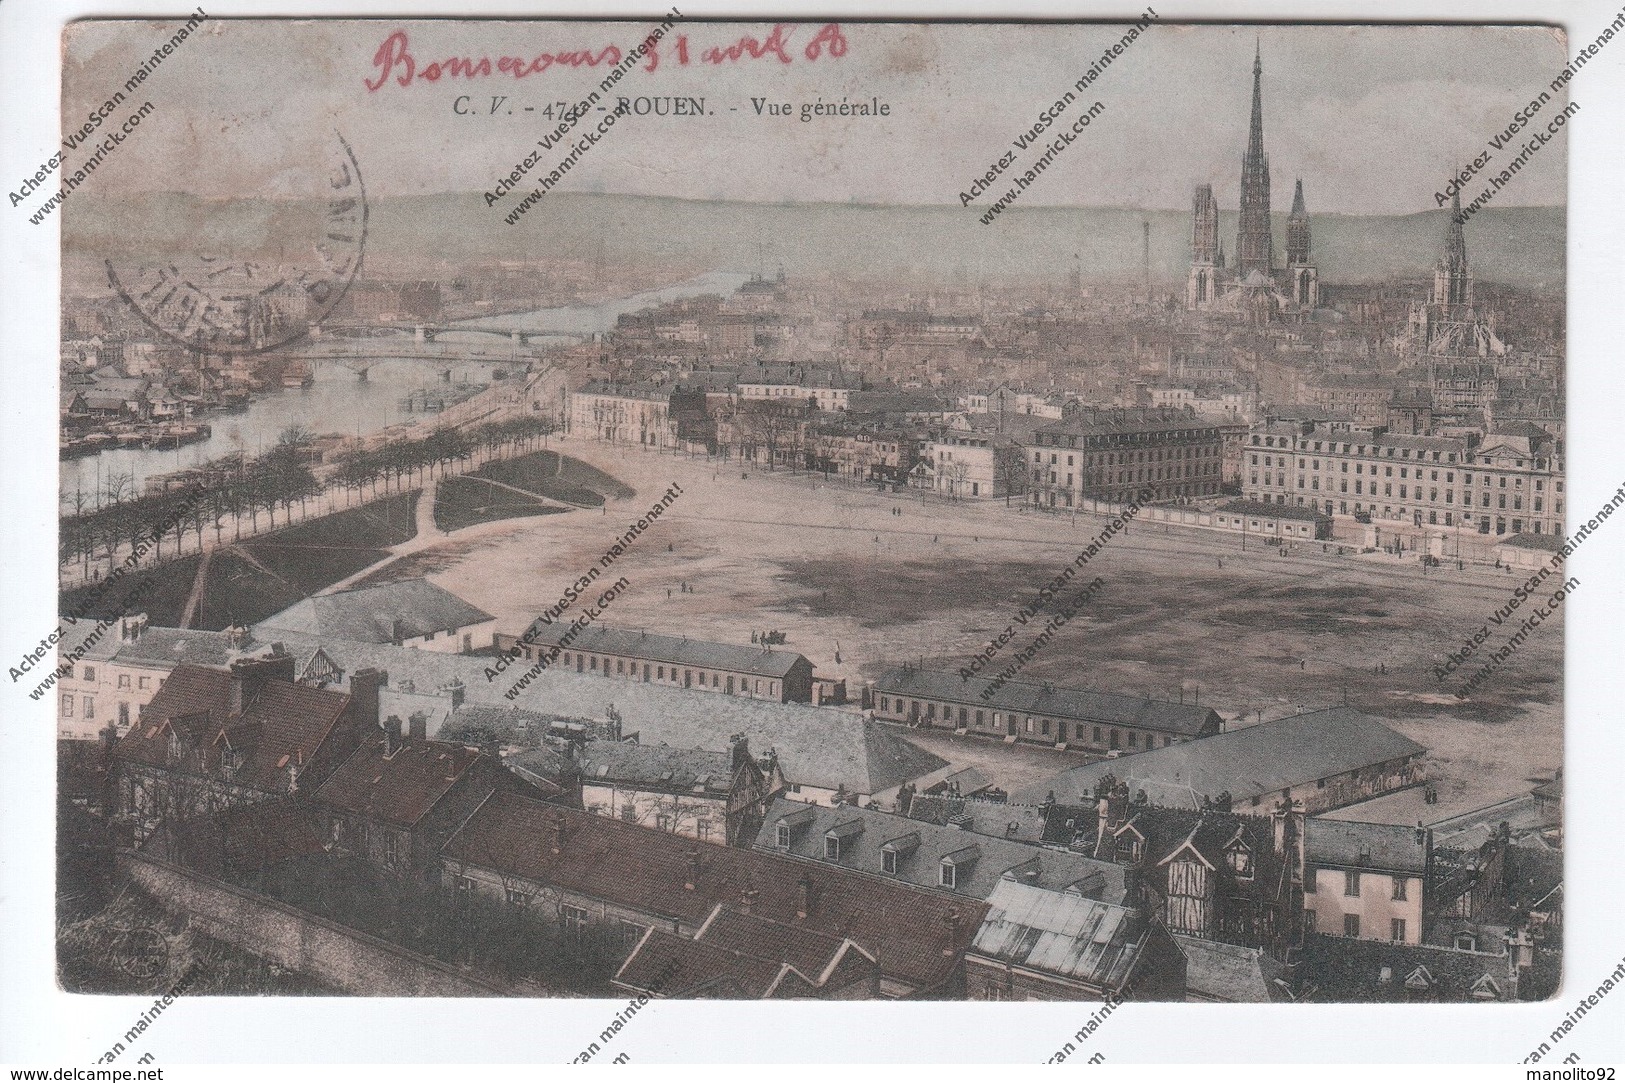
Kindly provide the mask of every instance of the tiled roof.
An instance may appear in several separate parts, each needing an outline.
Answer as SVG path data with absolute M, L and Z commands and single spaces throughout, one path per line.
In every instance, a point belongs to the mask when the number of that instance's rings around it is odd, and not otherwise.
M 1235 1003 L 1266 1003 L 1272 1000 L 1270 979 L 1275 975 L 1265 972 L 1278 970 L 1260 948 L 1245 947 L 1219 941 L 1174 934 L 1173 938 L 1185 956 L 1187 965 L 1186 982 L 1190 993 L 1209 999 Z
M 585 744 L 581 759 L 582 782 L 642 786 L 671 791 L 725 793 L 729 788 L 732 776 L 731 752 L 675 748 L 621 741 L 590 741 Z
M 717 999 L 759 999 L 777 991 L 805 995 L 812 987 L 786 963 L 724 948 L 716 944 L 690 939 L 656 928 L 647 933 L 615 975 L 615 983 L 624 988 L 672 999 L 696 998 Z
M 735 733 L 747 735 L 756 754 L 776 750 L 783 773 L 793 783 L 865 794 L 879 793 L 945 766 L 946 761 L 907 742 L 891 727 L 865 720 L 854 712 L 613 679 L 549 668 L 537 675 L 511 705 L 546 715 L 599 720 L 612 704 L 622 717 L 625 735 L 640 734 L 641 743 L 724 750 Z M 517 664 L 490 681 L 484 675 L 491 658 L 288 635 L 283 642 L 302 668 L 319 648 L 348 674 L 369 666 L 388 672 L 392 688 L 410 679 L 420 691 L 439 687 L 457 678 L 466 688 L 465 710 L 479 705 L 507 708 L 504 694 L 524 670 Z
M 872 810 L 808 805 L 779 797 L 770 805 L 754 845 L 762 852 L 787 852 L 795 857 L 973 898 L 988 899 L 1006 873 L 1020 877 L 1024 882 L 1055 888 L 1076 887 L 1087 896 L 1121 902 L 1125 889 L 1121 867 L 1087 857 Z M 954 887 L 941 886 L 941 865 L 944 859 L 972 847 L 979 852 L 969 863 L 958 863 Z M 780 820 L 799 815 L 791 827 L 789 851 L 780 850 L 777 837 Z M 898 850 L 895 873 L 885 872 L 884 856 L 886 844 L 908 839 Z M 826 834 L 841 834 L 838 862 L 825 859 Z
M 1054 435 L 1091 436 L 1170 432 L 1213 428 L 1216 422 L 1212 419 L 1198 414 L 1187 414 L 1178 409 L 1131 408 L 1105 411 L 1082 410 L 1073 417 L 1056 422 L 1038 429 L 1038 433 Z
M 942 825 L 952 824 L 967 831 L 1009 840 L 1036 844 L 1045 841 L 1045 810 L 1037 807 L 942 796 L 917 794 L 912 797 L 907 814 L 909 818 Z M 1060 842 L 1063 847 L 1070 839 Z
M 257 691 L 247 696 L 240 714 L 230 712 L 232 674 L 222 670 L 184 665 L 177 666 L 149 703 L 141 709 L 139 721 L 115 747 L 115 757 L 156 766 L 169 766 L 169 732 L 178 732 L 188 753 L 197 757 L 202 768 L 213 771 L 229 748 L 239 754 L 240 762 L 233 772 L 233 782 L 267 792 L 285 792 L 290 764 L 301 767 L 309 763 L 349 703 L 348 695 L 275 680 L 260 682 Z
M 1110 773 L 1134 790 L 1144 789 L 1153 805 L 1198 808 L 1201 796 L 1214 797 L 1228 791 L 1237 802 L 1359 769 L 1423 754 L 1425 748 L 1368 716 L 1346 707 L 1318 710 L 1193 741 L 1075 768 L 1017 794 L 1019 799 L 1038 805 L 1051 791 L 1059 801 L 1073 801 L 1085 793 L 1092 794 L 1097 780 Z
M 135 640 L 119 642 L 115 637 L 116 650 L 113 659 L 117 664 L 168 666 L 183 664 L 207 666 L 224 666 L 240 653 L 232 647 L 228 633 L 187 629 L 174 629 L 162 627 L 147 627 Z
M 1059 719 L 1126 725 L 1184 736 L 1194 736 L 1211 723 L 1216 724 L 1219 716 L 1209 708 L 1091 690 L 1020 681 L 1007 681 L 984 699 L 981 693 L 994 684 L 991 680 L 975 677 L 961 679 L 956 673 L 910 668 L 889 670 L 874 683 L 878 694 L 902 695 L 918 699 L 973 704 L 996 710 L 1007 710 Z
M 1132 909 L 1078 895 L 1011 881 L 1001 881 L 988 900 L 989 910 L 971 949 L 979 956 L 1084 981 L 1105 988 L 1122 988 L 1135 964 L 1143 930 Z
M 1427 844 L 1425 834 L 1418 840 L 1418 829 L 1399 825 L 1329 820 L 1311 817 L 1306 820 L 1305 839 L 1305 860 L 1316 865 L 1358 869 L 1364 868 L 1421 874 L 1427 872 Z
M 1303 991 L 1301 999 L 1319 1002 L 1379 1002 L 1511 1000 L 1510 966 L 1506 954 L 1488 954 L 1451 948 L 1309 934 L 1305 936 L 1299 974 Z
M 807 663 L 805 657 L 797 653 L 756 646 L 742 646 L 661 634 L 617 629 L 598 625 L 576 632 L 568 649 L 637 658 L 657 662 L 731 671 L 782 679 L 799 663 Z M 542 625 L 532 624 L 536 644 L 554 644 L 572 628 L 569 624 Z
M 615 977 L 617 985 L 668 997 L 690 996 L 756 998 L 767 996 L 806 996 L 818 989 L 849 952 L 857 952 L 870 967 L 874 958 L 847 940 L 778 921 L 769 920 L 719 903 L 692 940 L 656 928 L 642 940 Z
M 463 861 L 641 912 L 700 926 L 718 903 L 737 903 L 744 892 L 755 890 L 752 914 L 834 937 L 848 938 L 877 958 L 885 975 L 919 988 L 935 987 L 948 978 L 986 911 L 985 904 L 777 855 L 698 842 L 684 837 L 499 792 L 486 801 L 442 850 L 449 867 Z M 797 917 L 803 880 L 810 903 L 804 918 Z
M 425 579 L 412 579 L 309 597 L 256 624 L 254 633 L 261 638 L 273 638 L 287 633 L 377 643 L 390 643 L 484 623 L 495 618 Z
M 314 794 L 316 802 L 380 822 L 408 828 L 418 823 L 480 757 L 478 751 L 445 742 L 405 739 L 392 755 L 386 755 L 386 738 L 381 734 L 363 743 Z

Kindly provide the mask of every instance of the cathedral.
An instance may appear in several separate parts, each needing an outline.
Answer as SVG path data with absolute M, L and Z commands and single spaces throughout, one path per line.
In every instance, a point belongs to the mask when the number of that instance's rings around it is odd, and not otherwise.
M 1425 356 L 1431 363 L 1461 359 L 1498 357 L 1507 354 L 1507 348 L 1496 334 L 1493 320 L 1481 319 L 1474 306 L 1472 276 L 1469 270 L 1463 220 L 1459 195 L 1453 195 L 1442 254 L 1435 268 L 1431 299 L 1413 304 L 1402 346 L 1403 352 L 1413 356 Z
M 1291 213 L 1287 223 L 1284 267 L 1277 265 L 1272 233 L 1269 159 L 1263 144 L 1262 70 L 1261 51 L 1255 51 L 1250 130 L 1242 165 L 1240 215 L 1233 266 L 1227 264 L 1219 233 L 1219 209 L 1210 184 L 1198 185 L 1193 199 L 1192 262 L 1188 277 L 1186 302 L 1188 309 L 1242 317 L 1262 324 L 1286 316 L 1301 316 L 1320 306 L 1318 274 L 1310 255 L 1310 228 L 1301 178 L 1296 185 Z

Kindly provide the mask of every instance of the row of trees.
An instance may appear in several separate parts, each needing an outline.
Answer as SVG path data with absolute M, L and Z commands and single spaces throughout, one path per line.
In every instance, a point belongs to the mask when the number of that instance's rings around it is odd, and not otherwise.
M 60 521 L 59 558 L 63 565 L 79 563 L 84 577 L 91 578 L 93 564 L 118 565 L 125 546 L 132 550 L 151 536 L 150 558 L 154 563 L 181 555 L 187 533 L 196 535 L 196 549 L 201 550 L 205 532 L 213 528 L 218 546 L 229 521 L 235 540 L 242 538 L 242 518 L 248 518 L 251 534 L 259 534 L 258 516 L 265 513 L 269 530 L 290 524 L 295 503 L 304 515 L 309 500 L 322 496 L 332 484 L 359 495 L 370 487 L 372 498 L 399 491 L 410 476 L 420 484 L 425 472 L 469 461 L 482 448 L 487 459 L 527 449 L 555 428 L 549 419 L 522 415 L 468 429 L 443 428 L 416 439 L 401 439 L 344 454 L 323 482 L 314 471 L 314 434 L 300 425 L 285 429 L 273 449 L 253 459 L 239 454 L 208 462 L 195 470 L 191 483 L 157 493 L 138 494 L 133 474 L 123 473 L 108 477 L 98 493 L 76 489 L 61 496 L 65 512 Z

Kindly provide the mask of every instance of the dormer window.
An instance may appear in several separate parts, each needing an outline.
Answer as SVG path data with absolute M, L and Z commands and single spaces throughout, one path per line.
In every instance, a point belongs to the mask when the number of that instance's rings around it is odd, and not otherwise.
M 882 852 L 883 869 L 886 874 L 891 875 L 896 875 L 898 870 L 898 862 L 899 854 L 894 850 L 887 849 Z
M 1238 879 L 1249 880 L 1253 878 L 1253 854 L 1250 848 L 1244 843 L 1237 841 L 1227 848 L 1226 857 L 1230 867 L 1236 875 Z
M 841 841 L 839 837 L 834 835 L 828 835 L 825 839 L 825 860 L 840 861 L 840 845 Z
M 945 860 L 941 863 L 940 870 L 940 882 L 941 886 L 952 889 L 956 887 L 957 874 L 955 864 Z

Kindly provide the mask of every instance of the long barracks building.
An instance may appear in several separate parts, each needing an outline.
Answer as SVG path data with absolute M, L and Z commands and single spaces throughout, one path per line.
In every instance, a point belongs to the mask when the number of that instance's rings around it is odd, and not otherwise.
M 1005 681 L 983 699 L 983 693 L 995 683 L 986 679 L 907 667 L 886 672 L 873 686 L 873 708 L 877 718 L 968 733 L 1077 749 L 1143 751 L 1218 733 L 1221 719 L 1213 709 L 1192 705 L 1022 681 Z
M 562 650 L 552 666 L 581 673 L 786 702 L 808 702 L 812 699 L 813 664 L 799 653 L 713 642 L 655 633 L 592 626 L 577 632 Z M 518 646 L 527 663 L 546 656 L 572 626 L 565 624 L 547 628 L 536 625 L 529 644 L 512 635 L 498 634 L 494 641 L 499 652 Z

